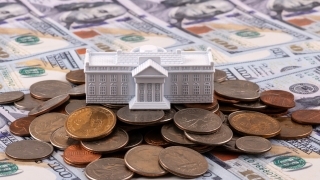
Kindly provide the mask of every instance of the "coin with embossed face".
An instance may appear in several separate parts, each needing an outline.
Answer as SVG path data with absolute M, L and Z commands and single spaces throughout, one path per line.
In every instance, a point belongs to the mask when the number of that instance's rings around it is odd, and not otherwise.
M 44 101 L 40 100 L 34 98 L 29 94 L 25 94 L 23 99 L 19 101 L 14 102 L 14 106 L 19 109 L 25 110 L 29 111 L 38 106 L 42 104 L 43 102 Z
M 106 108 L 98 106 L 88 106 L 78 109 L 70 114 L 65 124 L 66 131 L 69 136 L 75 139 L 84 141 L 95 140 L 100 139 L 110 134 L 115 126 L 116 122 L 116 117 L 114 113 L 110 110 Z
M 280 90 L 269 90 L 261 93 L 260 98 L 263 103 L 271 107 L 281 108 L 285 108 L 287 109 L 291 108 L 295 106 L 294 97 L 295 96 L 291 93 L 286 91 Z
M 68 91 L 68 94 L 71 96 L 84 96 L 86 95 L 85 90 L 85 84 L 81 85 L 80 85 L 73 88 Z
M 164 146 L 169 145 L 169 143 L 163 139 L 163 138 L 161 134 L 161 129 L 157 128 L 154 128 L 152 129 L 145 134 L 144 139 L 147 144 L 158 146 Z
M 85 175 L 91 180 L 96 180 L 100 179 L 107 180 L 126 180 L 131 178 L 134 174 L 134 173 L 127 168 L 123 159 L 117 158 L 103 158 L 92 162 L 86 166 L 85 171 Z
M 53 98 L 49 100 L 44 102 L 40 105 L 34 108 L 30 111 L 28 115 L 31 116 L 37 116 L 45 113 L 50 111 L 51 110 L 63 104 L 64 103 L 69 100 L 70 96 L 66 94 L 65 94 Z
M 78 165 L 89 164 L 89 163 L 98 159 L 101 157 L 101 154 L 91 152 L 86 150 L 79 144 L 75 144 L 66 148 L 63 154 L 63 158 L 70 163 Z
M 266 152 L 270 150 L 271 148 L 271 142 L 268 140 L 264 138 L 256 136 L 245 136 L 236 140 L 236 147 L 242 151 L 248 153 L 253 154 L 257 154 Z
M 222 121 L 219 116 L 209 111 L 203 109 L 195 108 L 188 108 L 177 112 L 174 117 L 174 122 L 177 126 L 179 128 L 185 131 L 193 133 L 202 134 L 208 134 L 212 133 L 216 131 L 221 127 L 222 123 Z
M 130 111 L 129 106 L 125 106 L 117 111 L 117 116 L 119 119 L 121 121 L 128 124 L 139 125 L 146 125 L 153 124 L 158 122 L 162 119 L 164 115 L 164 111 L 162 110 L 131 110 Z
M 21 141 L 17 141 L 10 144 L 6 147 L 5 152 L 7 156 L 11 158 L 16 160 L 31 161 L 39 160 L 44 159 L 51 155 L 52 154 L 54 149 L 53 149 L 52 145 L 44 142 L 42 142 L 35 140 L 23 140 Z
M 226 72 L 221 70 L 215 69 L 214 77 L 214 81 L 217 82 L 222 82 L 226 80 L 227 76 Z
M 292 120 L 298 123 L 303 124 L 316 125 L 320 124 L 320 110 L 312 109 L 303 109 L 305 110 L 300 110 L 294 111 L 291 115 Z
M 24 93 L 19 91 L 10 91 L 12 92 L 8 92 L 2 93 L 0 95 L 0 104 L 8 104 L 13 102 L 18 101 L 22 99 L 23 99 L 24 95 Z
M 29 127 L 31 123 L 35 118 L 34 116 L 26 116 L 28 117 L 23 117 L 16 120 L 10 124 L 9 129 L 10 127 L 10 132 L 15 135 L 20 136 L 30 136 Z
M 70 114 L 76 110 L 78 109 L 86 106 L 86 100 L 72 100 L 67 106 L 66 104 L 65 111 L 69 114 Z
M 159 164 L 158 159 L 159 161 L 159 154 L 163 149 L 163 148 L 159 146 L 145 145 L 141 145 L 131 149 L 126 153 L 124 158 L 126 166 L 132 171 L 140 175 L 152 177 L 161 176 L 167 173 Z
M 63 150 L 67 148 L 69 146 L 80 143 L 80 142 L 74 139 L 70 138 L 67 134 L 64 125 L 53 132 L 50 137 L 50 141 L 52 145 L 61 150 Z
M 85 82 L 85 74 L 83 69 L 79 69 L 79 70 L 70 71 L 70 72 L 66 74 L 66 80 L 67 80 L 72 83 L 75 84 L 84 84 Z
M 72 87 L 70 84 L 62 81 L 54 80 L 44 80 L 46 81 L 42 81 L 32 84 L 30 87 L 30 93 L 34 98 L 44 100 L 48 100 L 57 96 L 65 94 L 68 94 L 68 91 L 73 88 Z
M 61 113 L 47 113 L 36 118 L 32 121 L 29 127 L 29 129 L 31 136 L 37 140 L 46 142 L 50 142 L 50 137 L 53 132 L 57 129 L 63 126 L 64 126 L 66 120 L 68 116 Z
M 184 147 L 180 146 L 173 146 L 166 148 L 160 152 L 159 157 L 159 162 L 160 164 L 163 168 L 171 173 L 180 177 L 187 178 L 195 178 L 200 176 L 205 173 L 208 169 L 208 163 L 204 157 L 199 153 L 189 148 Z
M 196 145 L 195 144 L 195 143 L 186 138 L 185 134 L 184 136 L 184 131 L 183 131 L 175 126 L 173 123 L 169 123 L 171 124 L 166 124 L 162 126 L 161 130 L 161 134 L 164 139 L 169 142 L 173 144 L 188 146 Z

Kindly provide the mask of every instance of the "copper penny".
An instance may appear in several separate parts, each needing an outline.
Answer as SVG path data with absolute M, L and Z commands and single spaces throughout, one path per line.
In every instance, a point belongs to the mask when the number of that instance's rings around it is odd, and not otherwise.
M 19 101 L 14 102 L 14 106 L 19 109 L 25 110 L 29 111 L 38 106 L 42 104 L 43 102 L 44 101 L 40 100 L 34 98 L 29 94 L 25 94 L 23 99 Z
M 125 158 L 124 158 L 126 166 L 131 170 L 136 173 L 141 175 L 146 176 L 152 177 L 161 176 L 167 173 L 159 164 L 159 155 L 163 148 L 159 146 L 145 145 L 141 145 L 131 149 L 125 154 Z
M 166 124 L 162 126 L 161 130 L 161 134 L 164 139 L 169 142 L 173 144 L 182 145 L 188 146 L 195 145 L 195 143 L 186 138 L 185 134 L 184 136 L 184 131 L 183 131 L 175 126 L 173 123 L 169 123 L 171 124 Z
M 123 149 L 130 149 L 141 144 L 143 141 L 143 137 L 141 133 L 137 131 L 130 131 L 129 133 L 128 131 L 129 139 L 129 140 L 127 144 Z
M 261 113 L 250 111 L 238 111 L 229 115 L 228 120 L 232 128 L 241 134 L 259 136 L 267 138 L 273 137 L 279 134 L 281 129 L 279 122 L 275 119 L 267 115 Z
M 94 153 L 86 150 L 79 144 L 74 144 L 76 145 L 72 145 L 66 148 L 63 154 L 64 158 L 64 159 L 73 164 L 83 165 L 84 164 L 88 164 L 93 161 L 99 159 L 101 156 L 101 154 Z
M 86 164 L 74 164 L 64 158 L 63 157 L 64 162 L 69 165 L 75 167 L 80 168 L 84 168 L 88 165 Z
M 161 129 L 157 128 L 155 128 L 149 131 L 145 134 L 144 139 L 147 144 L 158 146 L 164 146 L 169 145 L 169 143 L 163 139 L 163 138 L 161 134 Z
M 299 139 L 304 138 L 310 135 L 311 134 L 313 129 L 311 125 L 304 125 L 293 122 L 290 117 L 283 117 L 279 118 L 275 118 L 279 121 L 281 128 L 280 134 L 274 138 L 281 139 L 289 140 L 294 139 Z
M 193 103 L 185 104 L 183 105 L 187 108 L 198 108 L 207 110 L 211 111 L 211 110 L 215 109 L 218 104 L 218 103 L 216 99 L 214 99 L 213 103 Z
M 217 82 L 221 82 L 226 80 L 227 76 L 226 72 L 221 70 L 215 69 L 214 77 L 214 81 Z
M 65 110 L 67 114 L 71 114 L 73 112 L 78 109 L 86 106 L 86 100 L 73 100 L 67 104 L 65 108 Z
M 129 106 L 125 106 L 117 111 L 117 116 L 119 120 L 123 122 L 128 124 L 139 125 L 147 125 L 154 124 L 160 121 L 164 116 L 164 111 L 162 110 L 131 110 L 130 111 Z
M 269 106 L 279 108 L 284 108 L 288 109 L 293 107 L 295 106 L 294 97 L 290 92 L 279 90 L 269 90 L 261 93 L 260 98 L 263 103 Z
M 30 136 L 29 127 L 31 123 L 35 118 L 34 116 L 26 116 L 28 117 L 23 117 L 18 119 L 11 123 L 9 129 L 10 127 L 10 132 L 15 135 L 20 136 Z
M 85 82 L 85 74 L 83 69 L 79 69 L 79 70 L 70 71 L 70 72 L 66 74 L 66 80 L 67 80 L 72 83 L 75 84 L 84 84 Z
M 264 138 L 256 136 L 245 136 L 236 140 L 236 147 L 242 151 L 248 153 L 253 154 L 257 154 L 266 152 L 270 150 L 271 148 L 271 142 L 268 140 Z
M 215 93 L 214 92 L 214 97 L 219 103 L 232 104 L 238 103 L 241 101 L 231 99 L 227 99 L 218 95 Z
M 72 87 L 69 83 L 61 81 L 55 80 L 47 80 L 43 81 L 40 81 L 31 85 L 30 88 L 30 92 L 31 96 L 37 99 L 44 100 L 48 100 L 57 96 L 65 94 L 68 94 L 68 91 L 73 88 Z
M 61 150 L 63 150 L 67 148 L 67 147 L 71 145 L 80 143 L 80 142 L 74 139 L 70 138 L 67 134 L 64 125 L 53 132 L 50 137 L 50 141 L 52 145 Z
M 303 124 L 317 125 L 320 124 L 320 110 L 296 110 L 298 111 L 294 111 L 291 115 L 292 120 L 298 123 Z
M 214 146 L 200 145 L 195 146 L 189 147 L 192 149 L 202 154 L 210 151 L 214 149 L 216 147 Z
M 10 91 L 12 92 L 8 92 L 0 93 L 0 104 L 8 104 L 13 102 L 18 101 L 22 99 L 23 99 L 24 95 L 24 93 L 19 91 Z
M 187 178 L 195 178 L 200 176 L 205 173 L 208 169 L 208 163 L 204 157 L 199 153 L 189 148 L 184 147 L 180 146 L 173 146 L 166 148 L 160 152 L 159 157 L 159 162 L 162 167 L 171 173 L 180 177 Z
M 70 96 L 66 94 L 65 94 L 53 98 L 49 100 L 44 102 L 40 105 L 31 110 L 28 115 L 31 116 L 38 116 L 47 112 L 48 112 L 53 109 L 59 106 L 69 100 Z

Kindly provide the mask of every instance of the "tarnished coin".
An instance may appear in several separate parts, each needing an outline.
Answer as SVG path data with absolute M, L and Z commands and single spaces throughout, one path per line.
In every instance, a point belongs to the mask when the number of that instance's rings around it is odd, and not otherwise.
M 229 104 L 233 104 L 241 102 L 238 100 L 231 99 L 227 99 L 218 95 L 215 93 L 214 94 L 214 98 L 220 103 Z
M 233 106 L 234 106 L 241 109 L 250 110 L 256 111 L 267 108 L 268 107 L 264 104 L 259 101 L 261 100 L 256 100 L 258 101 L 250 102 L 241 102 L 233 104 Z
M 185 131 L 185 134 L 188 139 L 194 142 L 205 145 L 216 146 L 224 144 L 231 140 L 231 139 L 233 136 L 232 130 L 227 126 L 226 125 L 222 125 L 220 129 L 216 132 L 212 134 L 203 135 L 195 134 L 190 133 Z
M 241 137 L 237 136 L 234 135 L 231 140 L 221 146 L 222 147 L 227 150 L 233 152 L 239 153 L 243 153 L 243 151 L 237 148 L 236 145 L 236 140 L 240 138 Z
M 101 154 L 91 152 L 86 150 L 79 144 L 74 144 L 76 145 L 72 145 L 66 148 L 63 154 L 64 159 L 70 163 L 79 165 L 82 164 L 89 164 L 89 163 L 98 159 L 101 157 Z
M 162 126 L 161 130 L 161 134 L 164 139 L 169 142 L 174 144 L 181 145 L 190 146 L 195 145 L 195 143 L 186 138 L 183 131 L 178 128 L 172 123 L 168 124 L 166 124 Z
M 96 140 L 104 137 L 110 134 L 115 126 L 116 122 L 116 117 L 114 113 L 110 110 L 106 108 L 98 106 L 89 106 L 78 109 L 71 114 L 69 116 L 65 124 L 66 131 L 69 136 L 75 139 L 85 141 L 92 140 Z
M 45 113 L 50 111 L 51 110 L 63 104 L 64 103 L 69 100 L 70 96 L 66 94 L 65 94 L 53 98 L 49 100 L 44 102 L 40 105 L 34 108 L 30 111 L 28 115 L 31 116 L 37 116 Z
M 202 154 L 210 151 L 214 149 L 216 147 L 212 146 L 202 145 L 199 145 L 190 147 L 192 149 Z
M 70 146 L 74 144 L 76 144 L 80 143 L 80 142 L 74 139 L 70 138 L 67 134 L 64 125 L 53 132 L 50 137 L 50 141 L 52 145 L 61 150 L 63 150 Z
M 146 125 L 153 124 L 159 122 L 164 115 L 164 111 L 162 110 L 131 110 L 130 111 L 129 106 L 125 106 L 117 111 L 117 117 L 123 122 L 128 123 L 126 124 L 141 125 Z
M 85 82 L 85 74 L 83 69 L 79 69 L 79 70 L 70 71 L 70 72 L 66 74 L 66 80 L 67 80 L 72 83 L 75 84 L 84 84 Z
M 215 83 L 215 87 L 214 90 L 217 95 L 227 98 L 232 99 L 243 101 L 256 101 L 260 96 L 260 95 L 257 91 L 259 90 L 259 86 L 256 84 L 248 81 L 238 80 L 230 80 L 220 83 Z
M 183 105 L 187 108 L 197 108 L 204 109 L 210 111 L 214 109 L 218 106 L 218 103 L 216 99 L 213 99 L 215 100 L 211 103 L 191 103 L 185 104 Z
M 128 135 L 124 130 L 117 128 L 109 135 L 108 136 L 98 140 L 94 141 L 81 141 L 81 144 L 86 150 L 98 153 L 110 153 L 118 150 L 122 148 L 127 144 L 129 140 L 129 136 Z
M 298 123 L 303 124 L 317 125 L 320 124 L 320 110 L 315 110 L 311 109 L 313 110 L 300 110 L 294 111 L 291 115 L 292 120 Z
M 271 142 L 268 140 L 264 138 L 256 136 L 245 136 L 236 140 L 236 147 L 244 152 L 252 154 L 257 154 L 266 152 L 270 150 L 271 148 Z
M 261 93 L 260 98 L 263 103 L 271 107 L 281 108 L 285 108 L 287 109 L 291 108 L 295 106 L 294 97 L 295 96 L 291 93 L 286 91 L 278 90 L 269 90 Z
M 311 125 L 304 125 L 293 122 L 290 117 L 282 117 L 278 118 L 275 118 L 279 121 L 281 128 L 280 134 L 274 138 L 281 139 L 283 139 L 288 140 L 304 138 L 310 135 L 311 134 L 313 129 Z
M 197 108 L 188 108 L 177 112 L 174 117 L 174 122 L 177 126 L 179 128 L 185 131 L 193 133 L 202 134 L 208 134 L 212 133 L 216 131 L 221 127 L 222 123 L 222 121 L 219 116 L 209 111 Z
M 126 166 L 132 171 L 140 175 L 152 177 L 161 176 L 167 173 L 159 164 L 158 159 L 159 161 L 159 155 L 163 148 L 159 146 L 145 145 L 141 145 L 131 149 L 125 154 L 125 158 L 124 158 Z
M 37 140 L 46 142 L 50 142 L 50 137 L 53 132 L 57 129 L 63 126 L 64 126 L 66 120 L 68 116 L 64 114 L 60 113 L 46 113 L 48 114 L 44 114 L 34 119 L 31 123 L 29 127 L 29 130 L 32 137 Z
M 68 94 L 71 96 L 84 96 L 86 95 L 85 90 L 86 85 L 84 84 L 74 87 L 68 91 Z
M 42 104 L 43 102 L 44 101 L 33 98 L 30 94 L 25 94 L 22 100 L 14 102 L 14 106 L 19 109 L 25 110 L 29 111 L 38 106 Z
M 164 146 L 169 145 L 169 143 L 163 139 L 163 138 L 161 134 L 161 129 L 157 128 L 155 128 L 149 131 L 145 134 L 144 139 L 147 144 L 158 146 Z
M 143 137 L 141 133 L 137 131 L 130 131 L 129 133 L 128 131 L 129 139 L 129 140 L 125 147 L 122 149 L 130 149 L 141 144 L 143 141 Z
M 64 94 L 68 94 L 68 91 L 73 88 L 72 87 L 70 84 L 62 81 L 54 80 L 44 80 L 46 81 L 41 81 L 33 84 L 33 85 L 30 86 L 30 92 L 31 96 L 37 99 L 46 100 L 48 100 L 57 96 L 63 95 Z
M 34 161 L 44 159 L 51 155 L 52 154 L 54 149 L 53 149 L 52 145 L 44 142 L 42 142 L 35 140 L 23 140 L 21 141 L 17 141 L 12 143 L 7 146 L 5 150 L 5 154 L 9 157 L 16 160 L 27 161 Z
M 184 147 L 180 146 L 173 146 L 166 148 L 160 152 L 159 157 L 159 162 L 160 164 L 163 168 L 171 173 L 180 177 L 187 178 L 195 178 L 200 176 L 205 173 L 208 169 L 208 163 L 204 157 L 199 153 L 189 148 Z
M 134 173 L 127 168 L 123 159 L 117 158 L 103 158 L 92 162 L 86 166 L 85 171 L 85 175 L 91 180 L 119 180 L 126 180 L 131 178 L 134 174 Z
M 164 115 L 158 123 L 164 123 L 168 122 L 172 120 L 176 112 L 176 110 L 172 109 L 168 110 L 164 110 Z
M 267 115 L 261 113 L 250 111 L 238 111 L 229 115 L 228 120 L 232 128 L 241 134 L 259 136 L 267 138 L 273 137 L 279 134 L 281 129 L 280 126 L 279 122 L 275 119 Z
M 13 91 L 9 92 L 5 92 L 0 94 L 0 104 L 8 104 L 13 102 L 18 101 L 22 99 L 23 99 L 24 95 L 24 93 L 19 91 Z
M 35 118 L 34 116 L 26 116 L 28 117 L 23 117 L 16 120 L 10 124 L 9 128 L 11 133 L 18 136 L 30 136 L 29 127 L 31 123 Z
M 65 107 L 65 111 L 69 114 L 70 114 L 76 110 L 86 106 L 86 100 L 73 100 Z
M 226 72 L 225 72 L 221 70 L 215 69 L 214 77 L 214 81 L 217 82 L 221 82 L 226 80 L 227 76 Z

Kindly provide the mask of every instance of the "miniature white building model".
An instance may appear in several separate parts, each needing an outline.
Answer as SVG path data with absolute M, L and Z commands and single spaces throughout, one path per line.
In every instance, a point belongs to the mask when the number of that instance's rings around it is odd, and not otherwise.
M 131 52 L 123 52 L 119 50 L 116 52 L 91 52 L 87 50 L 85 57 L 85 64 L 84 71 L 86 75 L 86 99 L 87 103 L 129 104 L 129 109 L 170 109 L 170 103 L 213 103 L 214 65 L 210 48 L 206 51 L 185 51 L 177 50 L 174 52 L 167 52 L 165 49 L 150 45 L 146 45 L 132 50 Z

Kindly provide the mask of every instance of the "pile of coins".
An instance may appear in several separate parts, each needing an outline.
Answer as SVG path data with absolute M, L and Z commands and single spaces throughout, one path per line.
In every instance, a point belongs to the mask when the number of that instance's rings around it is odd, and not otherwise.
M 293 112 L 291 117 L 280 117 L 287 114 L 288 110 L 295 106 L 294 97 L 291 93 L 279 90 L 270 90 L 259 93 L 259 86 L 253 82 L 238 80 L 226 80 L 226 74 L 222 71 L 217 71 L 215 77 L 215 98 L 213 103 L 199 104 L 172 104 L 173 108 L 169 110 L 130 110 L 127 104 L 114 104 L 88 105 L 85 101 L 85 83 L 83 69 L 67 73 L 66 80 L 79 86 L 72 87 L 69 83 L 53 80 L 37 82 L 31 86 L 29 95 L 21 92 L 10 92 L 0 94 L 0 104 L 8 104 L 13 103 L 17 108 L 30 111 L 29 116 L 18 119 L 10 125 L 10 133 L 20 136 L 31 136 L 34 140 L 27 140 L 15 142 L 7 146 L 5 152 L 8 157 L 17 160 L 39 160 L 50 156 L 54 148 L 64 151 L 63 158 L 66 163 L 72 166 L 85 168 L 85 175 L 90 179 L 129 179 L 135 174 L 150 177 L 162 176 L 168 173 L 185 178 L 194 178 L 200 176 L 208 170 L 208 163 L 200 153 L 212 151 L 229 151 L 241 153 L 255 154 L 267 152 L 271 149 L 271 142 L 265 138 L 288 139 L 297 139 L 309 136 L 312 131 L 312 124 L 320 124 L 319 110 L 300 110 Z

